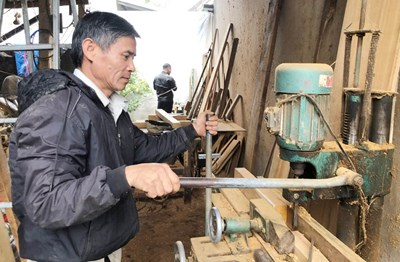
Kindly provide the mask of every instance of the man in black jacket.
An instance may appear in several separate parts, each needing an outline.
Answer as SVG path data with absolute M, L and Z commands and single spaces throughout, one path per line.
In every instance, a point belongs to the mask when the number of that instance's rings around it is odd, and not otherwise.
M 10 152 L 9 163 L 12 180 L 12 190 L 13 208 L 20 222 L 19 231 L 20 256 L 35 261 L 89 261 L 103 259 L 99 261 L 119 261 L 121 256 L 120 248 L 136 234 L 139 228 L 138 217 L 132 192 L 133 188 L 143 190 L 151 198 L 176 192 L 180 189 L 179 179 L 167 164 L 162 164 L 188 148 L 195 137 L 205 135 L 206 130 L 213 134 L 217 133 L 217 117 L 212 117 L 206 122 L 206 112 L 202 113 L 190 126 L 180 128 L 157 137 L 147 135 L 133 125 L 125 109 L 126 101 L 116 92 L 124 89 L 135 67 L 133 61 L 136 54 L 136 39 L 139 35 L 127 21 L 114 14 L 102 12 L 86 14 L 78 24 L 73 35 L 72 46 L 72 58 L 76 69 L 73 74 L 54 70 L 39 71 L 21 80 L 18 89 L 20 115 L 10 140 L 9 148 Z
M 173 104 L 173 100 L 174 96 L 173 91 L 177 91 L 176 83 L 173 77 L 170 76 L 171 70 L 171 65 L 167 63 L 166 62 L 163 66 L 163 70 L 160 74 L 155 77 L 153 83 L 153 87 L 156 91 L 158 101 L 158 105 L 157 107 L 158 109 L 162 109 L 168 113 L 172 113 Z

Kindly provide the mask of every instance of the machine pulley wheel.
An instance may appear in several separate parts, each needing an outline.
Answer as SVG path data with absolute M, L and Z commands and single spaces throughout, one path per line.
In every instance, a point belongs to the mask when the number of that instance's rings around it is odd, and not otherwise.
M 182 242 L 181 241 L 177 241 L 175 242 L 174 251 L 174 261 L 177 262 L 186 262 L 186 259 L 184 247 Z
M 223 220 L 217 207 L 212 207 L 209 214 L 209 235 L 213 243 L 217 243 L 221 241 L 222 236 L 225 225 L 223 224 L 225 224 Z

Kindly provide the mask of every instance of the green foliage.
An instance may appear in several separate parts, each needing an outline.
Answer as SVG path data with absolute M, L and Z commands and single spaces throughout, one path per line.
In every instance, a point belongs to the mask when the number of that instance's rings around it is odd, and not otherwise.
M 136 110 L 142 103 L 145 97 L 149 96 L 149 95 L 153 94 L 151 89 L 147 82 L 141 78 L 140 77 L 137 72 L 133 72 L 127 85 L 124 90 L 120 91 L 119 94 L 125 97 L 128 101 L 128 112 L 130 113 Z

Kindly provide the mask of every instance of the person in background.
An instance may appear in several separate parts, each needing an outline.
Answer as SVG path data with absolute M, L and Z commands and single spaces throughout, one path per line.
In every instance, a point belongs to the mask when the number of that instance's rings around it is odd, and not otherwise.
M 134 189 L 142 190 L 151 198 L 168 195 L 180 189 L 179 178 L 165 162 L 188 149 L 197 136 L 205 136 L 207 129 L 212 135 L 217 133 L 217 116 L 205 117 L 212 112 L 203 112 L 188 126 L 176 129 L 157 137 L 146 134 L 134 126 L 126 110 L 127 101 L 117 93 L 124 89 L 135 69 L 133 60 L 136 55 L 136 39 L 139 35 L 131 24 L 115 14 L 104 12 L 94 12 L 85 15 L 79 22 L 73 34 L 71 55 L 75 68 L 74 74 L 59 70 L 40 70 L 21 80 L 18 87 L 19 116 L 9 142 L 9 163 L 12 182 L 13 209 L 19 220 L 19 238 L 20 256 L 31 261 L 61 262 L 68 261 L 121 261 L 121 249 L 139 230 L 138 214 L 132 193 Z
M 163 66 L 163 71 L 158 75 L 154 78 L 153 84 L 154 90 L 156 90 L 157 97 L 158 101 L 158 105 L 157 107 L 158 109 L 162 109 L 168 113 L 171 113 L 172 111 L 174 101 L 173 100 L 174 96 L 173 91 L 176 91 L 177 89 L 176 83 L 173 77 L 170 76 L 171 70 L 171 65 L 167 63 L 166 62 Z

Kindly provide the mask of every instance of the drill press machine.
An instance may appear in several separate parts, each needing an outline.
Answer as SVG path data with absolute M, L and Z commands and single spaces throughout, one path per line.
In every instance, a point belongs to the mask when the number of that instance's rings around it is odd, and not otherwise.
M 390 112 L 393 95 L 376 95 L 372 105 L 376 105 L 372 111 L 370 130 L 369 135 L 372 141 L 366 139 L 359 141 L 353 137 L 357 132 L 356 124 L 361 110 L 355 110 L 362 99 L 360 93 L 353 90 L 345 90 L 345 102 L 343 128 L 343 143 L 334 134 L 328 124 L 328 114 L 330 110 L 337 110 L 337 118 L 342 116 L 341 110 L 330 108 L 330 96 L 333 85 L 333 69 L 327 64 L 294 64 L 286 63 L 278 66 L 275 72 L 275 79 L 276 105 L 265 109 L 265 117 L 268 131 L 276 136 L 276 141 L 280 148 L 280 158 L 289 162 L 291 167 L 289 177 L 294 179 L 301 178 L 321 179 L 335 176 L 336 171 L 342 166 L 362 175 L 364 181 L 363 185 L 358 187 L 346 186 L 310 190 L 298 189 L 283 189 L 283 196 L 288 200 L 295 203 L 293 224 L 296 228 L 296 208 L 299 204 L 310 200 L 325 199 L 338 199 L 340 203 L 337 228 L 337 237 L 353 249 L 361 252 L 362 256 L 366 259 L 375 258 L 379 245 L 379 232 L 381 224 L 383 197 L 389 193 L 392 176 L 391 172 L 393 161 L 394 144 L 389 143 L 388 132 L 390 128 Z M 331 135 L 334 141 L 325 141 L 326 129 Z

